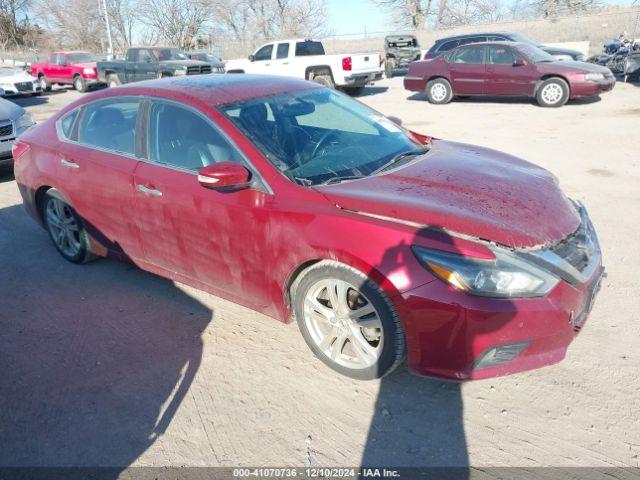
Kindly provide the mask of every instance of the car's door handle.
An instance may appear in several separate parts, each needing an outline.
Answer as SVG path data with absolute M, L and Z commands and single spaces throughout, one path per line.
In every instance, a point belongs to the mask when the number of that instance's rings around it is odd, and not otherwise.
M 80 167 L 78 164 L 72 161 L 67 160 L 63 158 L 60 161 L 61 165 L 70 168 L 75 169 L 79 169 Z
M 148 187 L 144 185 L 137 185 L 137 190 L 143 193 L 153 196 L 162 196 L 162 192 L 156 189 L 152 186 Z

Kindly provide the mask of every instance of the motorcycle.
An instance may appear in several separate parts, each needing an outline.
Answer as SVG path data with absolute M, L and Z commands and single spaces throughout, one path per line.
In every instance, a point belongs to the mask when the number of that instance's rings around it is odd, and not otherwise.
M 604 44 L 602 54 L 593 56 L 587 59 L 587 62 L 594 63 L 607 67 L 615 74 L 623 76 L 625 82 L 634 78 L 637 80 L 640 75 L 640 39 L 631 39 L 627 37 L 626 33 L 619 36 L 619 38 Z

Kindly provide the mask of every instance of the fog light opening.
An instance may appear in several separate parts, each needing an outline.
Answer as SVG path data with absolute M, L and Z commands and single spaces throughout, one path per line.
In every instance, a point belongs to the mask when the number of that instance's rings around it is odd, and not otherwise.
M 531 342 L 529 341 L 518 342 L 518 343 L 498 345 L 491 347 L 481 354 L 475 362 L 473 368 L 476 369 L 500 365 L 511 361 L 525 349 Z

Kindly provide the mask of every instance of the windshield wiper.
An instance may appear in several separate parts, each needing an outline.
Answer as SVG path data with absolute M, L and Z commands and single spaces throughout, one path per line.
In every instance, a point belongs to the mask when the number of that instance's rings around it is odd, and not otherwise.
M 341 176 L 337 175 L 332 177 L 331 177 L 324 181 L 317 184 L 318 185 L 327 185 L 335 183 L 338 183 L 344 180 L 351 180 L 363 178 L 365 176 L 359 176 L 353 175 Z
M 403 160 L 409 157 L 422 155 L 428 152 L 430 149 L 423 149 L 421 150 L 404 152 L 397 155 L 387 162 L 369 174 L 371 175 L 375 175 L 384 171 Z

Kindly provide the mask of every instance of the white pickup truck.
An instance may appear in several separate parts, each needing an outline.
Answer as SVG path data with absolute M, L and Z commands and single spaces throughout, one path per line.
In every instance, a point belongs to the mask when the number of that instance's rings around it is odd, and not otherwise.
M 366 85 L 380 79 L 382 75 L 382 59 L 379 53 L 349 54 L 326 55 L 321 42 L 307 39 L 294 39 L 271 42 L 261 46 L 257 51 L 246 59 L 228 60 L 225 66 L 226 73 L 242 73 L 265 74 L 294 77 L 315 81 L 331 88 L 339 88 L 350 94 L 355 95 L 360 94 Z

